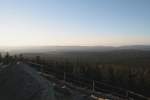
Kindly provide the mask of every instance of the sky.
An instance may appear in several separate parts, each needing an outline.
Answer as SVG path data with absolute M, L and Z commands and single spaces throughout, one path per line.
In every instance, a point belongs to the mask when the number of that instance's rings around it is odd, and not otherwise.
M 27 46 L 58 45 L 85 45 L 89 46 L 102 45 L 110 45 L 114 46 L 125 45 L 150 45 L 150 0 L 0 0 L 0 46 Z

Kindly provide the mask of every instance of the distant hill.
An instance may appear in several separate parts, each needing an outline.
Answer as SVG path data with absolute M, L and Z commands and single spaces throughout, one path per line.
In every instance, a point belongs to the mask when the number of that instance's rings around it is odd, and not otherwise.
M 14 53 L 19 53 L 26 52 L 30 53 L 28 52 L 34 53 L 32 52 L 37 53 L 50 52 L 54 51 L 53 52 L 70 51 L 85 51 L 100 52 L 105 51 L 120 50 L 144 50 L 148 51 L 147 50 L 149 51 L 150 49 L 150 45 L 130 45 L 128 46 L 121 46 L 117 47 L 111 46 L 40 46 L 24 47 L 1 47 L 0 50 L 4 52 L 4 51 L 8 51 Z
M 150 45 L 133 45 L 129 46 L 124 46 L 118 47 L 121 49 L 128 49 L 141 50 L 150 50 Z

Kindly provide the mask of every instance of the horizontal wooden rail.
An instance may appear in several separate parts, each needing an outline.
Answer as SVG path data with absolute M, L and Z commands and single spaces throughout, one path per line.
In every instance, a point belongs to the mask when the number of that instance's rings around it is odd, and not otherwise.
M 98 81 L 94 81 L 94 86 L 93 84 L 93 80 L 92 80 L 82 77 L 76 75 L 76 76 L 70 73 L 63 72 L 60 70 L 55 70 L 49 66 L 39 64 L 31 62 L 25 62 L 27 63 L 37 70 L 39 71 L 43 71 L 43 73 L 50 74 L 51 74 L 58 78 L 58 79 L 66 81 L 81 87 L 86 87 L 84 88 L 90 89 L 96 91 L 98 91 L 114 95 L 115 96 L 122 97 L 120 98 L 125 98 L 131 100 L 129 99 L 136 100 L 148 100 L 148 98 L 144 96 L 133 92 L 128 90 L 112 86 L 112 85 L 107 84 L 103 82 Z

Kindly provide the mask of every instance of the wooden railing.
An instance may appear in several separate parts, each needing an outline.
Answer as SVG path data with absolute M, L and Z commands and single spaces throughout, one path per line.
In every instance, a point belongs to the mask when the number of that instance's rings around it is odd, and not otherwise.
M 85 87 L 83 88 L 89 89 L 94 92 L 98 92 L 99 91 L 106 94 L 111 94 L 113 96 L 117 96 L 121 98 L 123 98 L 129 100 L 148 100 L 148 98 L 144 96 L 137 93 L 135 93 L 131 91 L 124 89 L 116 87 L 113 86 L 102 82 L 98 81 L 91 80 L 80 76 L 71 74 L 72 73 L 67 73 L 57 69 L 57 70 L 54 69 L 49 66 L 45 65 L 43 65 L 31 62 L 25 62 L 27 63 L 39 72 L 48 74 L 53 75 L 57 78 L 61 80 L 63 80 L 67 82 L 71 82 L 70 83 L 80 87 Z

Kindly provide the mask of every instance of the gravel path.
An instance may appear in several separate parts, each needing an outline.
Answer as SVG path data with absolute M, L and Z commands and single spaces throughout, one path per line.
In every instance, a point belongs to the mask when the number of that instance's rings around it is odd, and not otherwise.
M 29 66 L 23 63 L 18 63 L 15 65 L 0 65 L 0 100 L 96 100 L 88 97 L 90 96 L 88 96 L 80 92 L 66 87 L 64 88 L 61 86 L 56 86 L 52 85 L 49 81 L 40 75 L 37 71 L 33 69 Z M 52 83 L 54 83 L 53 80 Z
M 53 87 L 47 80 L 42 77 L 34 70 L 28 66 L 24 64 L 20 63 L 21 64 L 12 65 L 6 66 L 8 67 L 2 67 L 1 65 L 0 78 L 0 100 L 55 100 L 54 98 L 54 94 Z

